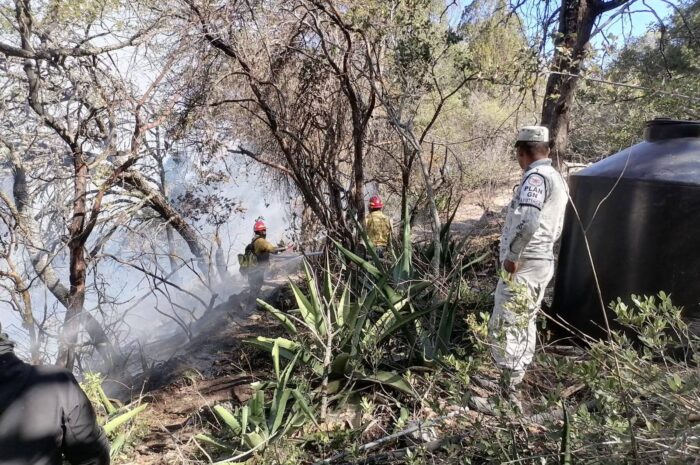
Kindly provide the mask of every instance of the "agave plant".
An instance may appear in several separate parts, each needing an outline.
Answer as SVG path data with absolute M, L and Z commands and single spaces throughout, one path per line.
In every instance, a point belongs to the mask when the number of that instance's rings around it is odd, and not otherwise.
M 388 285 L 388 278 L 383 272 L 362 258 L 339 246 L 340 250 L 346 257 L 359 266 L 369 275 L 379 295 L 385 304 L 391 309 L 395 303 L 402 302 L 410 311 L 410 317 L 406 316 L 406 322 L 412 322 L 410 329 L 403 325 L 401 329 L 410 345 L 416 353 L 420 355 L 423 362 L 430 361 L 442 355 L 448 354 L 450 341 L 453 332 L 456 309 L 460 299 L 459 279 L 452 287 L 446 300 L 434 300 L 435 290 L 432 281 L 426 278 L 420 279 L 414 278 L 407 282 L 395 281 L 395 287 Z M 394 276 L 403 276 L 405 270 L 398 271 L 395 267 L 392 271 Z M 407 276 L 413 276 L 413 271 L 409 263 Z M 404 264 L 399 260 L 398 268 L 403 268 Z M 424 322 L 426 316 L 431 316 Z
M 316 422 L 316 417 L 305 395 L 297 388 L 291 386 L 290 380 L 298 358 L 294 357 L 282 370 L 279 345 L 271 352 L 276 375 L 275 383 L 253 383 L 254 394 L 246 405 L 232 411 L 220 405 L 212 409 L 215 414 L 227 428 L 229 435 L 235 439 L 233 443 L 218 441 L 204 434 L 197 435 L 195 439 L 237 455 L 229 460 L 231 462 L 246 459 L 256 452 L 260 451 L 276 440 L 301 427 L 308 421 Z M 267 400 L 266 392 L 272 390 L 271 400 Z
M 451 227 L 459 207 L 458 204 L 441 228 L 440 235 L 441 249 L 439 262 L 441 270 L 451 270 L 458 266 L 461 272 L 467 267 L 460 267 L 460 259 L 464 254 L 469 237 L 467 234 L 462 238 L 454 238 L 451 232 Z M 425 262 L 431 262 L 434 256 L 435 250 L 434 244 L 430 243 L 416 252 Z
M 377 287 L 357 297 L 352 297 L 350 280 L 334 279 L 328 265 L 321 282 L 306 261 L 304 267 L 308 294 L 304 293 L 294 282 L 290 283 L 297 305 L 297 311 L 286 314 L 260 299 L 257 303 L 279 320 L 287 331 L 288 337 L 271 338 L 259 337 L 246 342 L 289 360 L 298 359 L 309 367 L 317 377 L 317 384 L 324 389 L 338 389 L 349 383 L 380 383 L 407 394 L 414 394 L 409 384 L 398 373 L 382 370 L 374 370 L 367 361 L 372 358 L 370 353 L 387 342 L 403 328 L 429 312 L 413 310 L 410 297 L 404 297 L 386 288 Z
M 396 369 L 395 363 L 377 363 L 377 354 L 390 345 L 394 357 L 401 356 L 413 362 L 429 360 L 448 352 L 459 294 L 459 284 L 446 300 L 434 301 L 434 280 L 430 277 L 421 278 L 414 267 L 410 226 L 406 207 L 402 231 L 402 247 L 395 260 L 380 260 L 374 248 L 361 228 L 368 257 L 364 258 L 335 242 L 341 261 L 354 265 L 361 275 L 361 285 L 353 288 L 353 280 L 348 278 L 346 266 L 337 276 L 330 272 L 330 261 L 327 254 L 325 270 L 317 272 L 311 268 L 308 262 L 304 263 L 306 294 L 294 282 L 290 283 L 298 309 L 287 314 L 262 301 L 257 302 L 282 323 L 289 336 L 275 339 L 259 337 L 247 342 L 269 352 L 276 350 L 283 358 L 290 359 L 298 356 L 301 363 L 308 365 L 317 377 L 316 381 L 324 393 L 357 383 L 380 383 L 406 394 L 413 394 L 411 387 Z

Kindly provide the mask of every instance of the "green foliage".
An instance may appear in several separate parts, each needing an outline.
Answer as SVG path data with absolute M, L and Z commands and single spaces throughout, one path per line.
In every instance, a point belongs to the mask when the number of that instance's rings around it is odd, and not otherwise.
M 445 301 L 435 301 L 435 289 L 431 289 L 431 275 L 419 275 L 426 272 L 412 266 L 416 257 L 424 263 L 432 258 L 432 244 L 425 249 L 416 251 L 416 255 L 407 263 L 400 259 L 385 273 L 371 266 L 369 262 L 339 246 L 342 253 L 354 263 L 367 271 L 373 281 L 371 286 L 384 292 L 379 292 L 379 296 L 392 308 L 399 302 L 405 303 L 411 309 L 409 318 L 415 321 L 412 331 L 402 330 L 413 351 L 418 349 L 423 361 L 429 361 L 449 353 L 451 338 L 454 326 L 454 315 L 459 302 L 461 289 L 459 285 L 452 287 Z M 463 256 L 462 252 L 466 243 L 466 238 L 458 241 L 451 240 L 450 232 L 451 218 L 443 229 L 441 237 L 443 242 L 442 266 L 446 266 L 449 262 Z M 454 274 L 460 278 L 467 268 L 477 263 L 488 255 L 484 255 L 482 259 L 475 260 L 463 267 L 457 267 Z M 394 281 L 394 287 L 388 285 L 392 277 L 410 276 L 411 280 L 407 289 L 404 281 Z M 404 255 L 412 252 L 412 248 L 405 247 Z M 412 309 L 421 307 L 427 309 L 419 312 Z M 431 317 L 426 321 L 422 317 L 427 315 Z
M 697 97 L 700 93 L 700 44 L 695 38 L 700 30 L 700 1 L 683 2 L 664 22 L 665 26 L 655 25 L 645 35 L 631 40 L 623 46 L 604 51 L 614 56 L 611 65 L 592 69 L 592 74 L 598 78 L 635 87 L 623 87 L 598 83 L 591 83 L 580 86 L 578 111 L 572 112 L 572 150 L 584 160 L 599 158 L 616 152 L 641 140 L 645 121 L 658 117 L 667 117 L 679 119 L 700 119 Z
M 517 16 L 513 15 L 507 3 L 501 0 L 477 0 L 470 3 L 464 10 L 459 30 L 464 44 L 463 52 L 469 57 L 469 61 L 478 68 L 479 72 L 493 80 L 516 83 L 530 73 L 536 69 L 537 52 L 530 47 L 522 30 Z M 491 87 L 488 83 L 484 83 L 485 88 L 496 92 L 497 87 Z
M 103 378 L 101 374 L 97 373 L 85 373 L 84 382 L 80 385 L 95 408 L 98 415 L 98 420 L 103 424 L 103 428 L 106 434 L 111 440 L 111 450 L 110 454 L 113 459 L 117 457 L 130 440 L 133 440 L 132 436 L 135 429 L 135 419 L 148 408 L 148 404 L 144 403 L 139 403 L 132 407 L 119 405 L 107 397 L 102 387 Z
M 441 51 L 440 47 L 448 37 L 442 24 L 432 21 L 431 12 L 435 4 L 433 0 L 404 0 L 394 16 L 394 23 L 397 30 L 396 43 L 393 49 L 395 64 L 397 68 L 397 73 L 407 76 L 425 76 L 427 68 L 433 65 L 436 54 Z
M 302 392 L 300 386 L 295 386 L 291 378 L 297 362 L 297 356 L 288 362 L 283 370 L 279 370 L 283 362 L 278 351 L 272 349 L 272 356 L 276 371 L 276 378 L 274 382 L 266 383 L 255 383 L 253 387 L 255 391 L 250 400 L 244 405 L 232 411 L 221 405 L 213 407 L 213 412 L 224 425 L 224 441 L 220 441 L 203 434 L 198 435 L 195 439 L 228 454 L 236 454 L 235 460 L 245 460 L 255 453 L 263 450 L 270 444 L 305 425 L 309 421 L 316 423 L 316 414 L 310 405 L 306 394 Z
M 99 373 L 89 372 L 84 375 L 84 380 L 81 384 L 81 387 L 96 408 L 99 413 L 103 413 L 106 416 L 113 415 L 117 410 L 110 399 L 109 400 L 102 388 L 103 376 Z
M 614 332 L 610 340 L 591 341 L 588 349 L 566 355 L 544 346 L 521 388 L 528 405 L 528 413 L 514 417 L 511 411 L 501 410 L 498 397 L 494 398 L 496 415 L 460 429 L 468 438 L 460 443 L 458 459 L 446 451 L 430 458 L 435 462 L 455 464 L 460 463 L 688 463 L 695 460 L 699 426 L 700 400 L 697 395 L 700 379 L 698 370 L 700 339 L 692 334 L 683 320 L 681 309 L 673 305 L 667 293 L 651 297 L 632 296 L 629 300 L 618 300 L 611 306 L 624 329 Z M 462 403 L 472 388 L 470 374 L 488 369 L 488 344 L 476 345 L 476 350 L 468 355 L 459 350 L 443 360 L 453 375 L 442 379 L 443 389 L 454 398 L 454 403 Z M 469 331 L 473 340 L 483 341 L 486 336 L 487 314 L 480 319 L 471 315 Z
M 298 309 L 287 316 L 262 300 L 258 303 L 281 322 L 294 341 L 285 338 L 269 339 L 261 337 L 246 342 L 268 351 L 275 357 L 300 360 L 318 377 L 312 384 L 319 385 L 323 377 L 330 373 L 331 380 L 340 381 L 340 387 L 357 383 L 378 383 L 410 395 L 414 394 L 411 387 L 396 374 L 378 369 L 382 363 L 377 363 L 377 355 L 406 327 L 427 314 L 430 310 L 416 311 L 412 305 L 413 288 L 409 286 L 404 293 L 394 290 L 386 284 L 375 287 L 371 290 L 363 289 L 359 297 L 352 298 L 351 282 L 335 278 L 328 263 L 321 280 L 317 278 L 308 263 L 305 263 L 305 295 L 296 284 L 291 283 Z M 356 255 L 338 246 L 351 260 L 364 265 L 364 269 L 386 283 L 387 277 L 373 265 Z M 276 371 L 279 363 L 274 362 Z
M 631 297 L 632 306 L 619 300 L 611 306 L 625 331 L 614 331 L 611 341 L 599 341 L 591 344 L 586 359 L 572 362 L 550 358 L 541 362 L 556 368 L 556 376 L 585 386 L 593 400 L 582 404 L 570 415 L 565 415 L 568 452 L 562 447 L 562 458 L 569 456 L 569 463 L 582 463 L 593 457 L 627 457 L 636 454 L 643 457 L 645 463 L 654 463 L 663 456 L 670 463 L 680 463 L 687 458 L 687 441 L 679 440 L 670 448 L 656 448 L 678 434 L 684 436 L 698 434 L 698 426 L 688 422 L 688 416 L 700 408 L 695 392 L 700 386 L 700 373 L 692 366 L 698 362 L 699 339 L 691 333 L 681 317 L 681 310 L 673 305 L 668 295 L 662 292 L 656 297 Z
M 304 280 L 290 285 L 297 308 L 286 313 L 263 301 L 258 301 L 259 305 L 280 322 L 286 336 L 272 338 L 260 336 L 245 342 L 270 354 L 276 384 L 262 383 L 258 388 L 275 386 L 276 394 L 265 396 L 284 405 L 275 408 L 272 404 L 260 409 L 262 398 L 257 393 L 247 406 L 231 411 L 219 407 L 214 410 L 233 438 L 249 435 L 244 443 L 247 451 L 258 451 L 287 433 L 296 430 L 310 419 L 325 424 L 329 408 L 340 408 L 362 393 L 365 407 L 374 404 L 375 393 L 382 393 L 382 397 L 392 394 L 397 407 L 399 423 L 408 421 L 408 408 L 401 401 L 418 402 L 417 386 L 425 380 L 415 373 L 416 365 L 437 366 L 436 361 L 448 358 L 453 349 L 452 340 L 462 288 L 460 278 L 441 299 L 429 276 L 423 276 L 422 268 L 416 266 L 408 221 L 404 221 L 403 248 L 397 258 L 379 260 L 370 242 L 366 241 L 369 258 L 364 258 L 338 244 L 334 266 L 330 255 L 326 256 L 325 267 L 312 268 L 309 262 L 304 262 Z M 240 447 L 231 447 L 230 441 L 201 437 L 202 443 L 247 457 Z M 265 412 L 267 429 L 257 426 L 252 430 L 250 422 L 254 411 Z M 450 240 L 448 230 L 444 240 Z
M 113 434 L 120 429 L 119 428 L 123 426 L 132 420 L 141 413 L 146 410 L 149 404 L 142 404 L 134 408 L 126 410 L 127 411 L 109 419 L 104 425 L 105 432 L 108 436 Z
M 460 274 L 467 269 L 480 261 L 471 262 L 461 268 L 461 261 L 466 251 L 466 246 L 469 239 L 468 234 L 461 238 L 456 239 L 452 236 L 451 231 L 452 224 L 456 216 L 459 206 L 458 204 L 451 213 L 448 219 L 443 225 L 440 233 L 441 245 L 440 267 L 444 270 L 453 270 L 457 267 Z M 434 244 L 431 243 L 416 251 L 424 262 L 431 262 L 434 255 Z M 485 260 L 490 254 L 481 255 Z

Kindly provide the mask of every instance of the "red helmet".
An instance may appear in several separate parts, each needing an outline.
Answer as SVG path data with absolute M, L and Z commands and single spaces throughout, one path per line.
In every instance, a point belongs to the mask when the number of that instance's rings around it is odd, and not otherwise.
M 259 220 L 255 222 L 254 227 L 254 232 L 258 233 L 260 232 L 264 232 L 266 231 L 266 227 L 265 223 L 261 220 Z
M 380 197 L 375 195 L 370 198 L 369 203 L 369 208 L 372 209 L 380 209 L 384 206 Z

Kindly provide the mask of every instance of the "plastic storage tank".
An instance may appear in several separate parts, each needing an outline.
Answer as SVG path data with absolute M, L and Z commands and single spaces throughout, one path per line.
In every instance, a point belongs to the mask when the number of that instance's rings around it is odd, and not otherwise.
M 673 304 L 684 307 L 684 315 L 694 333 L 700 334 L 700 121 L 682 121 L 666 119 L 655 119 L 646 123 L 644 141 L 596 163 L 569 177 L 570 194 L 579 218 L 568 204 L 562 239 L 551 312 L 585 333 L 598 338 L 604 334 L 604 319 L 584 238 L 585 231 L 606 307 L 619 297 L 627 301 L 631 295 L 655 295 L 662 291 L 670 293 Z M 611 325 L 614 320 L 612 312 L 606 309 Z

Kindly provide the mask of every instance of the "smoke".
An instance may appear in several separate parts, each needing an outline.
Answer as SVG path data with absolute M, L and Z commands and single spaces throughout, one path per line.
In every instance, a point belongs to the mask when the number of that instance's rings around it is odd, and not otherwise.
M 237 173 L 248 169 L 243 165 L 235 166 L 230 180 L 218 186 L 217 194 L 236 200 L 240 210 L 228 217 L 224 223 L 216 226 L 200 220 L 196 225 L 204 240 L 210 247 L 213 268 L 215 264 L 214 258 L 218 248 L 213 239 L 218 234 L 221 250 L 227 270 L 221 275 L 212 269 L 209 274 L 189 268 L 183 268 L 170 279 L 186 292 L 180 292 L 170 289 L 167 298 L 160 292 L 151 294 L 140 273 L 125 275 L 123 286 L 150 295 L 131 311 L 126 320 L 131 332 L 129 340 L 123 343 L 127 346 L 137 343 L 141 347 L 158 347 L 157 353 L 146 354 L 155 358 L 172 353 L 161 342 L 167 340 L 178 340 L 177 336 L 185 333 L 181 325 L 192 323 L 193 319 L 201 317 L 210 303 L 212 293 L 217 295 L 214 306 L 225 303 L 231 295 L 240 293 L 247 289 L 247 280 L 240 274 L 237 257 L 251 241 L 253 234 L 253 225 L 257 217 L 264 217 L 268 230 L 268 238 L 273 244 L 283 240 L 288 243 L 290 238 L 285 235 L 289 224 L 290 199 L 266 186 L 260 173 Z M 178 187 L 171 191 L 171 197 L 175 197 L 184 191 L 189 183 L 197 181 L 189 174 L 195 170 L 178 162 L 168 166 L 169 184 Z M 274 276 L 283 278 L 299 269 L 301 257 L 274 257 L 272 265 Z M 183 242 L 178 240 L 177 254 L 187 255 Z M 179 318 L 180 324 L 176 323 L 173 318 Z M 169 313 L 170 317 L 164 316 L 164 312 Z M 166 260 L 161 260 L 165 268 Z
M 220 276 L 215 269 L 201 271 L 196 265 L 184 241 L 174 234 L 177 271 L 172 272 L 165 228 L 154 223 L 152 232 L 147 227 L 138 232 L 128 228 L 119 228 L 106 244 L 103 250 L 105 257 L 90 268 L 85 308 L 108 327 L 117 329 L 115 344 L 123 354 L 141 347 L 147 347 L 164 340 L 180 340 L 193 320 L 202 316 L 208 307 L 226 302 L 231 295 L 245 291 L 248 282 L 239 273 L 237 257 L 251 240 L 254 220 L 262 215 L 268 227 L 268 240 L 274 243 L 283 240 L 288 243 L 289 213 L 296 201 L 268 184 L 262 174 L 252 172 L 243 164 L 234 164 L 229 170 L 231 177 L 205 193 L 234 199 L 238 208 L 217 226 L 202 218 L 194 224 L 201 235 L 201 242 L 210 248 L 212 263 L 218 248 L 213 237 L 218 234 L 227 271 Z M 170 159 L 166 163 L 166 175 L 170 198 L 176 198 L 194 184 L 200 183 L 201 168 L 193 157 L 183 160 Z M 65 310 L 37 279 L 31 289 L 34 311 L 39 320 L 45 308 L 50 310 L 53 332 L 57 332 L 65 316 Z M 18 353 L 26 357 L 29 353 L 29 341 L 18 314 L 14 312 L 1 312 L 2 324 L 18 344 Z M 274 275 L 279 279 L 298 270 L 301 262 L 300 257 L 290 258 L 273 258 Z M 62 279 L 67 282 L 67 252 L 55 257 L 53 264 Z M 55 354 L 58 340 L 51 340 L 44 348 L 50 362 Z M 99 356 L 84 362 L 83 367 L 90 369 L 103 368 Z M 16 260 L 24 265 L 30 276 L 35 274 L 26 260 Z M 80 331 L 79 344 L 88 342 L 86 332 Z M 216 300 L 212 302 L 211 295 L 216 294 Z

